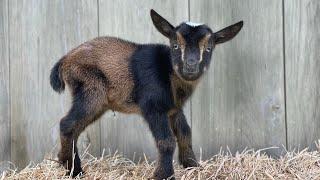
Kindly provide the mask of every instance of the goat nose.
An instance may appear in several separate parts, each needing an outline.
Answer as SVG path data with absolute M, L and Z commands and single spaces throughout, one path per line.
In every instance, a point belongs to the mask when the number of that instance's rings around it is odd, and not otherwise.
M 197 61 L 196 59 L 192 58 L 187 60 L 187 65 L 191 65 L 190 66 L 196 65 Z

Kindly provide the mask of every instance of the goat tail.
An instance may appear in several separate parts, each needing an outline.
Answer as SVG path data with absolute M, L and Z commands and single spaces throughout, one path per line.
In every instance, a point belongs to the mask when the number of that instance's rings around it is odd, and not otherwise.
M 62 77 L 61 68 L 62 63 L 65 57 L 64 55 L 56 64 L 55 64 L 51 71 L 50 78 L 50 82 L 51 86 L 56 92 L 61 93 L 65 88 L 65 84 Z

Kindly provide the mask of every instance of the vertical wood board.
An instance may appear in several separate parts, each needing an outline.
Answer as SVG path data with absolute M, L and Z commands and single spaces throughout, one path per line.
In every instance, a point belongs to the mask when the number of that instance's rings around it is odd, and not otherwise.
M 299 149 L 301 150 L 308 146 L 315 149 L 315 143 L 320 137 L 320 82 L 320 1 L 314 0 L 307 0 L 303 1 L 295 0 L 285 0 L 284 2 L 285 7 L 284 11 L 285 17 L 285 57 L 286 61 L 287 109 L 288 135 L 288 143 L 289 149 Z
M 244 26 L 240 33 L 232 40 L 223 44 L 217 45 L 213 53 L 213 57 L 210 69 L 207 74 L 203 79 L 195 94 L 192 99 L 192 124 L 194 148 L 199 155 L 201 148 L 203 157 L 207 158 L 219 152 L 221 146 L 225 151 L 228 146 L 232 152 L 241 151 L 246 147 L 258 149 L 273 146 L 281 146 L 286 144 L 285 123 L 283 46 L 282 36 L 283 32 L 282 25 L 282 2 L 277 0 L 264 0 L 260 1 L 250 0 L 246 1 L 228 0 L 209 0 L 201 1 L 191 0 L 190 9 L 190 21 L 201 22 L 208 24 L 215 32 L 241 20 L 244 20 Z M 281 149 L 269 150 L 269 154 L 279 154 Z
M 9 55 L 8 24 L 8 0 L 0 0 L 0 65 L 0 122 L 0 174 L 9 164 L 3 161 L 10 161 L 11 136 L 10 131 L 10 99 L 9 94 L 10 96 L 9 87 Z

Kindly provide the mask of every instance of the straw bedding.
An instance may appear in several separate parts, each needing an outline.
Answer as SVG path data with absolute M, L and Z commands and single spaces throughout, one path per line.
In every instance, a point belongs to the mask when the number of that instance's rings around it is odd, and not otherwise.
M 247 150 L 233 155 L 228 152 L 221 152 L 210 159 L 205 161 L 200 161 L 201 167 L 184 169 L 175 162 L 175 175 L 176 179 L 320 179 L 320 155 L 319 151 L 309 151 L 306 149 L 299 152 L 288 152 L 282 157 L 275 159 L 268 156 L 260 151 Z M 80 179 L 146 179 L 151 176 L 156 162 L 150 162 L 145 158 L 141 163 L 135 163 L 130 160 L 123 157 L 117 153 L 103 156 L 99 158 L 94 157 L 86 152 L 81 157 L 83 161 L 83 166 L 86 173 Z M 69 179 L 70 177 L 64 175 L 66 171 L 59 164 L 56 160 L 47 157 L 40 164 L 31 164 L 21 171 L 11 170 L 7 170 L 0 175 L 0 180 L 5 179 Z

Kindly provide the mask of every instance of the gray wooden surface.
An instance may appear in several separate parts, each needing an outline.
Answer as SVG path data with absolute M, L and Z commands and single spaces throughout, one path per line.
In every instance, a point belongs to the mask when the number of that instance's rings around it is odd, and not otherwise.
M 226 150 L 227 145 L 233 152 L 242 150 L 246 147 L 262 148 L 272 146 L 280 146 L 285 143 L 285 121 L 283 63 L 282 30 L 282 2 L 277 0 L 265 0 L 261 1 L 251 0 L 246 1 L 228 0 L 209 0 L 203 1 L 191 0 L 190 17 L 191 21 L 203 22 L 211 26 L 215 32 L 241 20 L 245 21 L 242 31 L 232 41 L 216 46 L 213 57 L 211 67 L 206 77 L 204 78 L 192 99 L 192 124 L 194 148 L 198 153 L 201 147 L 204 158 L 214 155 L 222 147 Z M 274 154 L 279 151 L 273 151 Z
M 279 0 L 242 1 L 232 0 L 180 0 L 176 1 L 166 0 L 133 0 L 116 1 L 110 0 L 84 0 L 76 1 L 48 0 L 0 0 L 0 159 L 0 172 L 3 162 L 9 160 L 21 168 L 31 161 L 39 161 L 48 153 L 57 151 L 59 140 L 59 120 L 65 115 L 70 105 L 70 96 L 67 91 L 60 95 L 53 91 L 49 84 L 50 70 L 55 62 L 68 51 L 80 44 L 97 36 L 115 36 L 141 43 L 169 43 L 154 27 L 150 19 L 149 10 L 153 8 L 175 25 L 180 22 L 189 20 L 209 24 L 215 31 L 244 19 L 244 28 L 234 40 L 218 46 L 214 49 L 213 61 L 210 69 L 192 98 L 185 108 L 186 115 L 193 131 L 193 143 L 198 157 L 206 158 L 218 152 L 221 148 L 229 147 L 232 152 L 241 151 L 246 147 L 255 149 L 276 146 L 294 148 L 314 147 L 314 143 L 320 136 L 320 111 L 318 107 L 320 103 L 320 52 L 320 5 L 319 1 Z M 144 153 L 153 160 L 156 156 L 155 145 L 147 126 L 139 116 L 107 112 L 98 122 L 88 128 L 81 136 L 79 143 L 81 152 L 91 143 L 90 153 L 99 156 L 104 148 L 108 152 L 118 151 L 135 160 Z M 278 155 L 282 149 L 269 150 L 269 153 Z
M 10 38 L 10 89 L 12 104 L 11 102 L 12 148 L 12 160 L 19 166 L 28 164 L 31 161 L 37 161 L 43 159 L 44 154 L 53 150 L 58 140 L 58 127 L 59 121 L 69 108 L 69 97 L 59 95 L 50 88 L 49 81 L 50 70 L 54 63 L 69 50 L 80 43 L 97 36 L 97 5 L 96 1 L 64 1 L 38 0 L 28 1 L 13 0 L 9 2 L 10 12 L 9 16 Z M 100 146 L 99 133 L 92 133 L 92 136 L 85 132 L 81 142 L 90 141 L 95 145 L 96 149 L 93 149 L 93 153 L 100 154 Z
M 10 160 L 10 150 L 11 146 L 10 129 L 10 116 L 9 81 L 9 52 L 8 27 L 7 22 L 8 24 L 8 0 L 0 0 L 0 173 L 6 166 L 7 168 L 7 163 L 1 163 L 1 161 L 6 161 Z
M 150 9 L 153 8 L 165 17 L 172 23 L 176 24 L 188 19 L 188 6 L 187 1 L 180 0 L 178 1 L 172 1 L 168 0 L 162 1 L 136 0 L 135 1 L 129 0 L 122 1 L 100 0 L 99 3 L 99 28 L 100 36 L 106 35 L 120 37 L 132 41 L 140 43 L 168 43 L 168 40 L 157 31 L 153 25 L 150 16 Z M 130 158 L 142 156 L 144 152 L 149 157 L 156 158 L 156 152 L 155 144 L 147 125 L 142 118 L 136 115 L 127 115 L 118 113 L 108 112 L 103 118 L 101 122 L 101 141 L 102 147 L 109 151 L 114 152 L 117 150 Z M 187 106 L 186 111 L 186 115 L 190 118 L 190 111 L 187 109 L 191 106 Z M 181 8 L 174 8 L 179 6 Z
M 285 43 L 286 75 L 287 97 L 287 111 L 288 133 L 288 145 L 290 149 L 297 148 L 302 149 L 308 146 L 315 148 L 314 141 L 320 138 L 320 55 L 320 1 L 312 0 L 306 0 L 302 1 L 296 0 L 285 0 Z

